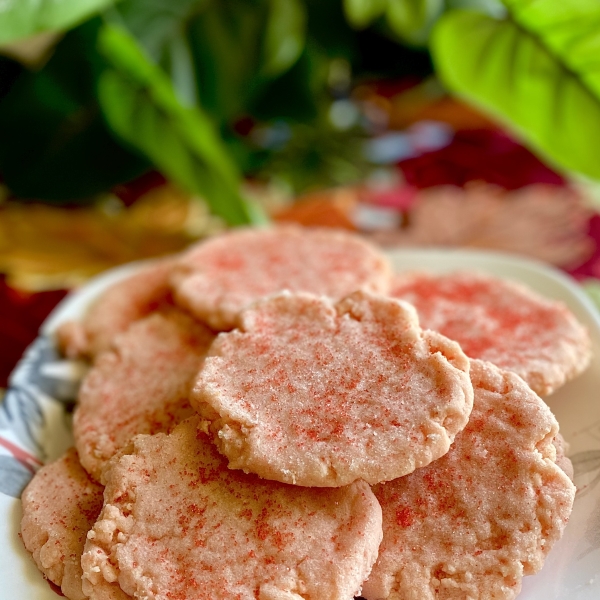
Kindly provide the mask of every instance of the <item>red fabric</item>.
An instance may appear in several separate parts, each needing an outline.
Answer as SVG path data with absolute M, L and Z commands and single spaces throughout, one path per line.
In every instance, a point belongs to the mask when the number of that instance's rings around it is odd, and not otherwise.
M 0 387 L 6 387 L 9 375 L 27 347 L 37 336 L 39 327 L 58 302 L 67 294 L 67 290 L 50 291 L 32 294 L 15 290 L 7 285 L 4 278 L 0 278 L 0 338 L 2 342 L 0 350 Z
M 595 250 L 588 260 L 574 269 L 568 271 L 571 275 L 581 281 L 590 278 L 600 279 L 600 214 L 596 214 L 590 219 L 587 233 L 595 242 Z
M 564 179 L 544 164 L 528 150 L 500 131 L 481 129 L 458 131 L 449 145 L 441 149 L 402 161 L 398 165 L 403 171 L 407 184 L 421 189 L 441 185 L 450 185 L 463 186 L 470 181 L 482 181 L 500 186 L 511 191 L 535 183 L 565 185 Z

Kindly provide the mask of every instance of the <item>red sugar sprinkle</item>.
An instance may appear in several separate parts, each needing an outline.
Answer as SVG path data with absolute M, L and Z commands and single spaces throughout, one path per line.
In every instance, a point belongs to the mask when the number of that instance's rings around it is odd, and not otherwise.
M 396 511 L 396 518 L 398 525 L 404 527 L 408 527 L 412 525 L 414 521 L 414 513 L 409 507 L 405 507 Z

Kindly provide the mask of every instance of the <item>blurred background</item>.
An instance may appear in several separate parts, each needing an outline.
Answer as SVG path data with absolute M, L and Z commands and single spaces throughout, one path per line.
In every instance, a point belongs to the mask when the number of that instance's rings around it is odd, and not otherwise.
M 579 0 L 363 0 L 20 0 L 3 3 L 0 10 L 0 274 L 0 386 L 50 310 L 69 291 L 100 271 L 122 263 L 178 251 L 194 241 L 228 227 L 272 221 L 288 221 L 356 230 L 385 246 L 458 246 L 497 249 L 540 259 L 574 274 L 593 298 L 600 298 L 600 192 L 600 2 Z

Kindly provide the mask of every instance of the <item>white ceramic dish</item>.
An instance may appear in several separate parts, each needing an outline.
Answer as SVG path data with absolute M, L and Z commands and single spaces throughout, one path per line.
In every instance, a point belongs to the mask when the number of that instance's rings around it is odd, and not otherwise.
M 473 269 L 525 283 L 544 296 L 565 302 L 590 331 L 595 354 L 590 368 L 580 377 L 566 385 L 547 400 L 560 422 L 563 435 L 570 445 L 569 454 L 574 462 L 578 492 L 572 517 L 564 536 L 551 552 L 542 571 L 535 576 L 525 578 L 520 600 L 599 600 L 600 593 L 600 314 L 579 286 L 561 272 L 533 261 L 496 253 L 455 250 L 397 250 L 389 253 L 397 271 L 420 269 L 442 272 Z M 78 318 L 94 298 L 111 283 L 134 272 L 139 267 L 134 264 L 107 272 L 64 300 L 51 315 L 42 328 L 39 336 L 13 373 L 9 390 L 0 409 L 0 539 L 4 547 L 0 563 L 1 599 L 22 600 L 57 600 L 57 596 L 43 579 L 22 546 L 18 533 L 20 518 L 20 491 L 37 466 L 60 455 L 71 443 L 69 408 L 75 395 L 77 384 L 84 372 L 84 365 L 63 360 L 57 356 L 52 343 L 52 335 L 57 325 L 65 320 Z

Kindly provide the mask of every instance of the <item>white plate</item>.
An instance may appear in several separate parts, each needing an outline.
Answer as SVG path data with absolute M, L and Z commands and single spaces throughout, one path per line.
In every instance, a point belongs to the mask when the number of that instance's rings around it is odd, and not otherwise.
M 497 253 L 454 250 L 398 250 L 389 253 L 397 271 L 423 269 L 439 272 L 474 269 L 525 283 L 546 297 L 562 300 L 590 330 L 595 354 L 591 366 L 584 374 L 562 388 L 547 400 L 560 422 L 563 435 L 570 445 L 570 455 L 575 467 L 575 478 L 578 489 L 574 510 L 564 536 L 551 552 L 542 571 L 535 576 L 525 578 L 520 600 L 598 600 L 600 596 L 600 400 L 600 314 L 579 286 L 564 274 L 541 263 Z M 72 403 L 78 382 L 84 372 L 84 365 L 63 360 L 56 354 L 51 339 L 57 325 L 67 319 L 78 318 L 94 298 L 109 285 L 135 271 L 140 266 L 133 264 L 107 272 L 61 302 L 43 326 L 38 338 L 32 345 L 11 376 L 10 388 L 0 409 L 0 541 L 5 542 L 0 564 L 1 598 L 16 600 L 56 600 L 57 596 L 42 578 L 25 551 L 19 538 L 20 502 L 16 497 L 38 464 L 59 456 L 72 442 L 68 407 Z

